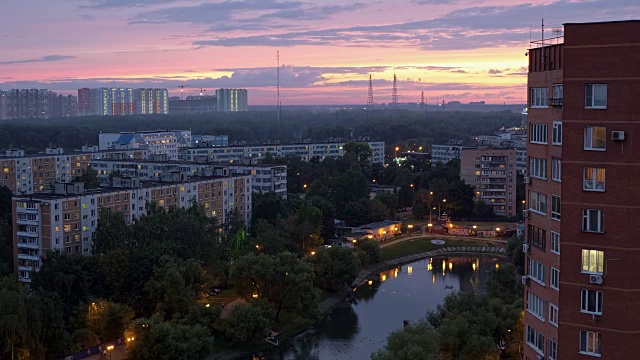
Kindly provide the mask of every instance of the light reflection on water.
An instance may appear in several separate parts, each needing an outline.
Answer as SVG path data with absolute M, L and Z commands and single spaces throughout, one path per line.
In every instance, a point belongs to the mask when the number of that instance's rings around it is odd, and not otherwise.
M 434 309 L 450 292 L 459 291 L 484 293 L 484 285 L 490 274 L 503 260 L 489 256 L 469 257 L 454 256 L 429 258 L 388 270 L 371 277 L 354 291 L 355 301 L 351 304 L 346 302 L 336 308 L 333 312 L 318 323 L 316 327 L 296 337 L 290 342 L 268 353 L 265 359 L 272 360 L 313 360 L 317 359 L 360 360 L 370 359 L 371 353 L 385 345 L 387 336 L 393 331 L 401 328 L 404 320 L 415 321 L 424 317 L 428 311 Z

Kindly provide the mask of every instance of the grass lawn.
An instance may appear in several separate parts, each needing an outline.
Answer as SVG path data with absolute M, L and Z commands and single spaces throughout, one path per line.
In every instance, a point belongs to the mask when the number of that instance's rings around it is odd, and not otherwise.
M 419 238 L 398 243 L 381 249 L 381 255 L 382 261 L 398 258 L 409 255 L 416 254 L 433 250 L 443 247 L 456 246 L 477 246 L 480 244 L 476 241 L 456 240 L 444 240 L 447 242 L 443 245 L 436 245 L 431 243 L 430 241 L 438 237 L 430 237 L 428 238 Z

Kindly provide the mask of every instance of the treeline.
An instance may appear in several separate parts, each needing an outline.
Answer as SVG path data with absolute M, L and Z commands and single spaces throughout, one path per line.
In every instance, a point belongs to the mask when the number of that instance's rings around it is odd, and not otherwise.
M 520 115 L 509 111 L 495 112 L 439 112 L 429 113 L 426 119 L 423 113 L 404 110 L 393 111 L 375 110 L 341 110 L 334 112 L 300 111 L 284 112 L 281 120 L 277 122 L 275 112 L 216 113 L 181 115 L 145 116 L 80 117 L 40 120 L 9 120 L 0 122 L 0 143 L 33 152 L 42 150 L 49 145 L 60 146 L 69 149 L 75 149 L 87 144 L 96 144 L 99 132 L 111 132 L 168 129 L 190 129 L 195 134 L 210 134 L 229 135 L 230 141 L 237 140 L 252 143 L 261 143 L 270 139 L 286 142 L 298 142 L 308 137 L 315 141 L 323 141 L 330 137 L 368 136 L 376 140 L 382 140 L 394 146 L 407 145 L 409 140 L 413 143 L 427 146 L 433 143 L 442 143 L 454 138 L 471 142 L 473 136 L 492 133 L 499 128 L 520 125 Z

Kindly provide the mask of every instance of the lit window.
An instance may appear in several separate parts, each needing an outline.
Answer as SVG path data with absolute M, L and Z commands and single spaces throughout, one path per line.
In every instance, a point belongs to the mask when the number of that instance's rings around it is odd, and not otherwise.
M 68 232 L 71 231 L 71 225 L 64 225 L 64 232 Z
M 605 191 L 605 168 L 584 167 L 583 186 L 583 191 L 597 191 L 601 192 Z
M 606 127 L 585 127 L 584 134 L 584 150 L 606 150 Z
M 607 84 L 585 84 L 585 107 L 587 108 L 606 109 L 607 105 Z
M 590 355 L 597 355 L 597 356 L 601 355 L 601 341 L 602 335 L 598 332 L 589 331 L 582 330 L 580 333 L 580 353 Z
M 604 253 L 603 251 L 587 249 L 582 249 L 582 272 L 592 274 L 603 274 L 604 266 Z

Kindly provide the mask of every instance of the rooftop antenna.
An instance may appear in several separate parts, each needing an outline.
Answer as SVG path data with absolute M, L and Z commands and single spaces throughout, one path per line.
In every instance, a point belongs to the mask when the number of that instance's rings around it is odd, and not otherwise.
M 397 78 L 394 70 L 393 86 L 392 93 L 392 101 L 391 105 L 392 109 L 397 109 L 398 107 L 398 103 L 397 84 Z
M 277 51 L 277 120 L 280 121 L 281 119 L 281 111 L 280 92 L 280 76 L 279 55 L 279 51 Z
M 367 108 L 373 108 L 374 103 L 373 94 L 372 77 L 373 76 L 369 75 L 368 95 L 367 102 Z

